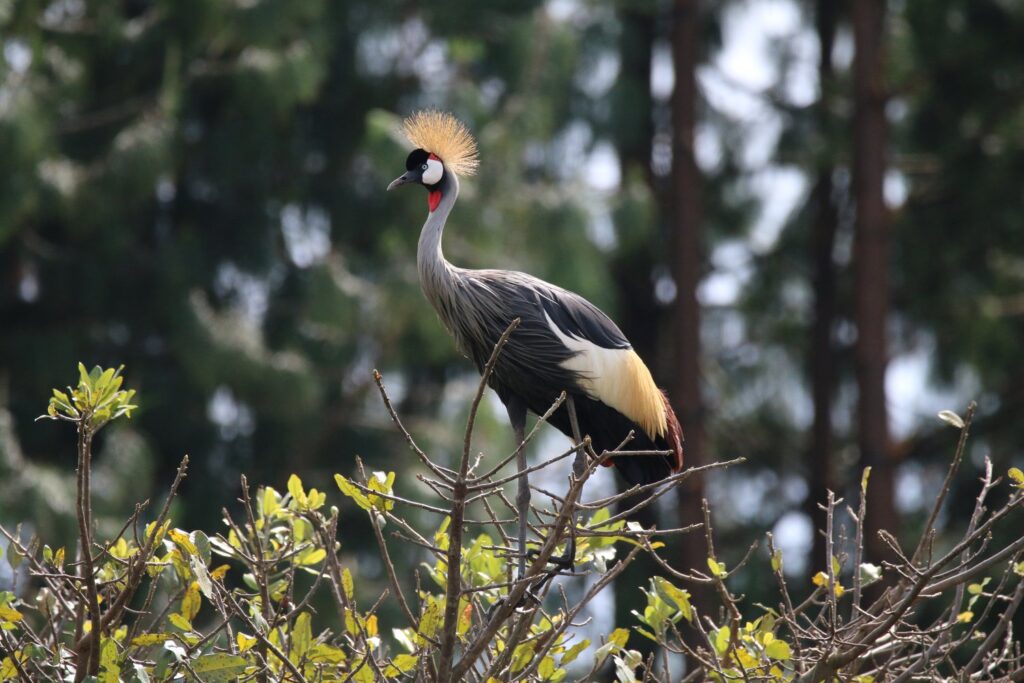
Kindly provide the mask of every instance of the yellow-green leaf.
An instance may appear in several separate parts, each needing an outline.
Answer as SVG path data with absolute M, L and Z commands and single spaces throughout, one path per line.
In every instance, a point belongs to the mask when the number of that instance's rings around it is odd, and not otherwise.
M 306 495 L 300 478 L 296 474 L 291 474 L 287 483 L 287 487 L 294 500 L 302 507 L 307 503 Z
M 769 658 L 777 660 L 786 661 L 791 658 L 791 650 L 789 645 L 786 641 L 780 640 L 772 640 L 766 647 L 765 652 Z
M 171 529 L 166 533 L 182 551 L 189 555 L 198 555 L 198 550 L 196 546 L 189 537 L 188 534 L 178 529 Z
M 248 635 L 242 632 L 236 632 L 236 642 L 239 652 L 243 653 L 252 648 L 257 642 L 257 638 Z
M 350 600 L 354 598 L 354 581 L 351 572 L 348 568 L 344 568 L 342 575 L 342 586 L 346 597 Z
M 545 656 L 538 666 L 537 672 L 541 679 L 545 681 L 550 679 L 554 673 L 555 669 L 555 663 L 553 658 L 549 656 Z
M 614 643 L 619 648 L 623 648 L 628 641 L 630 631 L 624 628 L 616 628 L 608 638 L 608 642 Z
M 15 609 L 8 606 L 4 606 L 0 605 L 0 621 L 16 622 L 23 620 L 23 615 Z
M 369 665 L 364 663 L 352 676 L 353 683 L 375 683 L 374 678 L 374 671 Z
M 215 653 L 202 656 L 191 663 L 192 670 L 206 683 L 229 683 L 245 672 L 247 665 L 247 660 L 243 657 L 226 653 Z
M 662 577 L 654 577 L 654 584 L 656 589 L 672 600 L 687 621 L 692 621 L 692 611 L 689 592 L 675 586 L 670 582 Z
M 714 646 L 719 655 L 724 655 L 728 648 L 731 636 L 731 629 L 727 626 L 723 626 L 716 631 L 714 638 Z
M 974 615 L 973 611 L 967 610 L 969 611 L 964 611 L 958 614 L 956 620 L 960 623 L 970 623 L 973 619 Z
M 262 502 L 262 511 L 264 516 L 271 516 L 280 508 L 279 499 L 279 495 L 276 490 L 268 486 L 263 489 Z
M 1015 487 L 1020 488 L 1024 487 L 1024 472 L 1019 468 L 1015 467 L 1011 467 L 1008 472 L 1008 476 L 1014 483 Z
M 707 564 L 713 576 L 717 578 L 723 577 L 727 574 L 725 563 L 716 561 L 713 557 L 707 557 Z
M 316 564 L 322 561 L 326 558 L 326 551 L 322 548 L 314 548 L 299 556 L 299 564 L 306 566 Z
M 178 613 L 172 613 L 168 618 L 171 624 L 184 631 L 189 632 L 193 630 L 190 620 Z
M 590 639 L 585 639 L 570 648 L 561 658 L 560 662 L 560 666 L 565 667 L 576 659 L 582 651 L 583 652 L 590 644 Z
M 528 641 L 517 646 L 514 651 L 510 666 L 510 673 L 517 673 L 525 668 L 533 658 L 535 648 L 536 648 L 536 641 Z
M 355 486 L 346 478 L 339 474 L 335 474 L 335 481 L 342 493 L 353 500 L 361 508 L 365 510 L 371 510 L 371 505 L 368 498 Z
M 161 645 L 166 641 L 174 638 L 174 634 L 167 632 L 158 632 L 156 633 L 149 633 L 140 635 L 134 638 L 131 642 L 132 647 L 147 647 L 157 645 Z
M 198 582 L 193 581 L 189 585 L 181 602 L 181 615 L 190 622 L 198 614 L 201 604 L 200 587 Z
M 293 662 L 298 663 L 310 649 L 312 641 L 311 618 L 309 612 L 302 612 L 296 619 L 291 632 L 292 639 L 290 657 Z
M 418 657 L 411 654 L 398 654 L 392 661 L 394 666 L 399 673 L 405 673 L 412 670 L 418 664 Z
M 101 641 L 100 658 L 100 666 L 101 668 L 99 678 L 102 683 L 119 683 L 121 670 L 118 664 L 118 650 L 115 641 L 109 638 L 103 638 Z
M 435 600 L 429 600 L 420 621 L 418 632 L 424 637 L 431 638 L 435 635 L 441 615 L 441 610 L 440 603 Z

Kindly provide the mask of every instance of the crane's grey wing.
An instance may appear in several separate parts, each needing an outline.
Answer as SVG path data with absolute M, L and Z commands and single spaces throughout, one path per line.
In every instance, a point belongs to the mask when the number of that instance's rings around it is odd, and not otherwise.
M 483 333 L 464 345 L 478 366 L 482 368 L 499 336 L 513 319 L 520 318 L 520 326 L 511 336 L 495 369 L 493 385 L 498 392 L 513 392 L 523 397 L 534 412 L 544 412 L 561 390 L 585 395 L 617 410 L 643 428 L 652 437 L 664 435 L 666 428 L 664 400 L 649 371 L 617 326 L 599 308 L 577 295 L 524 274 L 505 271 L 474 271 L 467 273 L 466 284 L 474 291 L 461 298 L 477 310 L 471 314 L 459 316 L 464 320 L 487 321 L 473 325 Z

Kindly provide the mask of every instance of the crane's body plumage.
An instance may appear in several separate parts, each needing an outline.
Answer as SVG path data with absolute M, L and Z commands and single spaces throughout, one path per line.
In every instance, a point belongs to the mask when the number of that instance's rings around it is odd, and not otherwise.
M 612 460 L 629 483 L 646 483 L 659 480 L 682 467 L 681 431 L 664 396 L 622 332 L 602 311 L 579 295 L 521 272 L 500 270 L 474 270 L 455 267 L 444 258 L 441 243 L 444 225 L 459 192 L 457 176 L 445 173 L 438 188 L 440 201 L 423 226 L 418 249 L 418 264 L 422 289 L 460 349 L 481 371 L 498 339 L 513 319 L 521 322 L 509 339 L 490 376 L 490 384 L 507 406 L 518 401 L 535 414 L 544 414 L 563 390 L 573 396 L 582 433 L 591 437 L 595 451 L 613 450 L 632 432 L 628 449 L 673 451 L 673 456 L 624 456 Z M 550 424 L 572 437 L 569 414 L 563 406 L 550 417 Z

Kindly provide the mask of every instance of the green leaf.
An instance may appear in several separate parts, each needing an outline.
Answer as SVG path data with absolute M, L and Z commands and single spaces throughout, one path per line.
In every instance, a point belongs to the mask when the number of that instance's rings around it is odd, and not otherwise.
M 178 613 L 172 613 L 168 618 L 171 624 L 180 629 L 186 632 L 190 632 L 193 630 L 191 622 L 184 616 Z
M 310 649 L 312 641 L 311 618 L 309 612 L 302 612 L 296 619 L 292 628 L 291 634 L 292 638 L 290 656 L 293 663 L 298 663 Z
M 385 473 L 380 471 L 375 471 L 367 482 L 368 488 L 376 492 L 390 495 L 392 492 L 392 487 L 396 476 L 394 472 Z M 371 493 L 368 497 L 369 503 L 376 509 L 382 511 L 391 511 L 394 507 L 394 501 L 382 497 Z
M 553 658 L 549 656 L 545 656 L 538 666 L 537 672 L 541 679 L 545 681 L 551 678 L 555 671 L 555 662 Z
M 418 657 L 411 654 L 400 654 L 393 658 L 393 663 L 400 673 L 405 673 L 412 670 L 418 664 Z
M 342 578 L 342 586 L 346 597 L 350 600 L 354 598 L 354 580 L 351 571 L 347 567 L 343 569 Z
M 771 566 L 774 571 L 778 572 L 782 570 L 783 563 L 783 559 L 782 550 L 776 549 L 771 557 Z
M 181 602 L 181 615 L 190 622 L 198 613 L 201 605 L 200 590 L 199 586 L 197 582 L 192 582 L 188 587 Z
M 435 635 L 441 616 L 441 607 L 439 601 L 431 599 L 427 603 L 420 621 L 418 632 L 424 637 L 431 638 Z
M 118 652 L 116 642 L 112 639 L 106 638 L 102 640 L 100 654 L 100 669 L 99 680 L 103 683 L 120 683 L 120 676 L 121 670 L 118 664 Z
M 304 566 L 317 564 L 326 558 L 326 551 L 322 548 L 311 548 L 308 551 L 298 556 L 298 563 Z
M 727 626 L 723 626 L 714 633 L 714 645 L 715 649 L 719 655 L 724 655 L 728 648 L 731 636 L 731 629 Z
M 13 622 L 17 622 L 23 620 L 23 615 L 15 609 L 8 606 L 0 605 L 0 621 Z
M 675 586 L 670 582 L 662 577 L 654 577 L 653 581 L 656 590 L 664 595 L 672 601 L 687 620 L 692 622 L 692 611 L 689 592 Z
M 242 656 L 223 653 L 203 655 L 191 663 L 192 669 L 207 683 L 228 683 L 244 673 L 247 666 L 247 660 Z
M 280 494 L 273 488 L 268 486 L 263 489 L 262 495 L 260 498 L 262 506 L 262 514 L 266 517 L 272 516 L 280 507 Z
M 1011 467 L 1008 471 L 1009 478 L 1013 481 L 1016 488 L 1024 488 L 1024 471 L 1016 467 Z
M 514 651 L 509 669 L 511 673 L 517 673 L 525 668 L 533 658 L 537 642 L 532 640 L 524 642 L 517 646 Z
M 725 563 L 716 561 L 713 557 L 707 557 L 707 564 L 713 576 L 717 578 L 725 577 L 727 573 Z
M 346 478 L 336 473 L 334 477 L 337 485 L 343 494 L 355 501 L 358 506 L 364 510 L 370 510 L 372 506 L 368 498 L 355 486 Z
M 561 657 L 560 666 L 564 667 L 571 663 L 590 645 L 591 641 L 589 639 L 585 639 L 574 645 Z
M 624 647 L 627 643 L 629 638 L 629 630 L 624 628 L 616 628 L 610 635 L 608 638 L 608 642 L 613 643 L 620 649 Z
M 307 502 L 307 498 L 300 479 L 296 474 L 291 474 L 288 480 L 287 485 L 288 491 L 299 506 L 301 508 L 305 506 Z
M 364 663 L 352 676 L 351 680 L 355 683 L 375 683 L 374 678 L 374 671 L 369 665 Z
M 777 660 L 786 661 L 791 658 L 791 649 L 788 643 L 782 640 L 773 640 L 766 646 L 766 653 L 769 658 Z
M 167 632 L 145 633 L 136 637 L 130 642 L 133 647 L 147 647 L 157 645 L 162 645 L 166 640 L 175 638 L 174 634 Z

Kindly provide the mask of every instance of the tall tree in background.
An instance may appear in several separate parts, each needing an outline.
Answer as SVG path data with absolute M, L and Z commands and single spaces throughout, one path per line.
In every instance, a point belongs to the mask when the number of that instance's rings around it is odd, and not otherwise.
M 699 57 L 700 0 L 674 0 L 671 36 L 675 81 L 671 104 L 672 112 L 673 146 L 671 180 L 673 235 L 671 266 L 677 289 L 673 313 L 674 360 L 672 394 L 685 436 L 686 466 L 699 466 L 705 462 L 700 362 L 701 353 L 700 336 L 701 316 L 697 296 L 702 258 L 701 222 L 702 218 L 701 179 L 695 156 L 694 140 L 697 117 L 696 69 Z M 681 524 L 691 524 L 701 519 L 701 503 L 704 493 L 703 477 L 695 476 L 690 478 L 681 490 Z M 703 540 L 698 534 L 684 534 L 680 546 L 683 562 L 695 567 L 707 554 Z
M 651 91 L 651 68 L 654 45 L 657 34 L 658 3 L 653 0 L 639 0 L 618 6 L 618 40 L 616 48 L 621 67 L 619 76 L 611 93 L 612 110 L 609 131 L 617 151 L 622 171 L 622 188 L 617 201 L 615 221 L 617 244 L 611 259 L 610 267 L 618 302 L 618 321 L 628 338 L 639 340 L 635 347 L 640 355 L 652 362 L 651 368 L 660 385 L 664 385 L 665 368 L 658 366 L 657 342 L 664 315 L 653 294 L 652 277 L 663 240 L 657 230 L 661 218 L 651 159 L 654 131 L 654 103 Z M 653 558 L 639 557 L 621 575 L 616 593 L 616 623 L 624 623 L 633 618 L 631 613 L 636 607 L 637 594 L 630 587 L 645 584 L 649 577 L 660 572 Z M 659 522 L 656 507 L 650 506 L 637 513 L 634 519 L 646 527 L 675 525 Z M 630 509 L 639 501 L 638 497 L 623 500 L 619 506 L 620 511 Z M 645 656 L 656 647 L 652 641 L 636 644 Z
M 886 0 L 861 0 L 852 4 L 852 20 L 855 46 L 854 67 L 854 91 L 853 182 L 856 205 L 854 249 L 855 294 L 854 299 L 857 340 L 854 348 L 858 389 L 858 440 L 862 466 L 871 466 L 872 473 L 868 490 L 866 529 L 868 554 L 876 560 L 886 555 L 886 548 L 877 535 L 877 529 L 898 529 L 894 504 L 893 467 L 889 446 L 889 431 L 885 384 L 888 349 L 886 326 L 889 307 L 889 223 L 883 193 L 888 135 L 885 113 L 886 97 L 883 74 Z
M 813 417 L 807 460 L 809 490 L 805 510 L 812 520 L 815 529 L 825 528 L 825 513 L 819 506 L 821 493 L 834 487 L 832 466 L 833 435 L 831 417 L 835 378 L 836 355 L 832 336 L 837 314 L 836 282 L 837 278 L 834 250 L 838 220 L 834 194 L 835 148 L 830 115 L 834 77 L 832 54 L 838 16 L 838 5 L 831 0 L 817 0 L 815 4 L 815 22 L 819 48 L 818 78 L 820 94 L 816 109 L 816 126 L 822 143 L 822 152 L 814 157 L 817 176 L 811 198 L 812 208 L 810 252 L 814 306 L 809 356 Z M 825 537 L 815 533 L 809 567 L 824 561 L 826 556 Z

